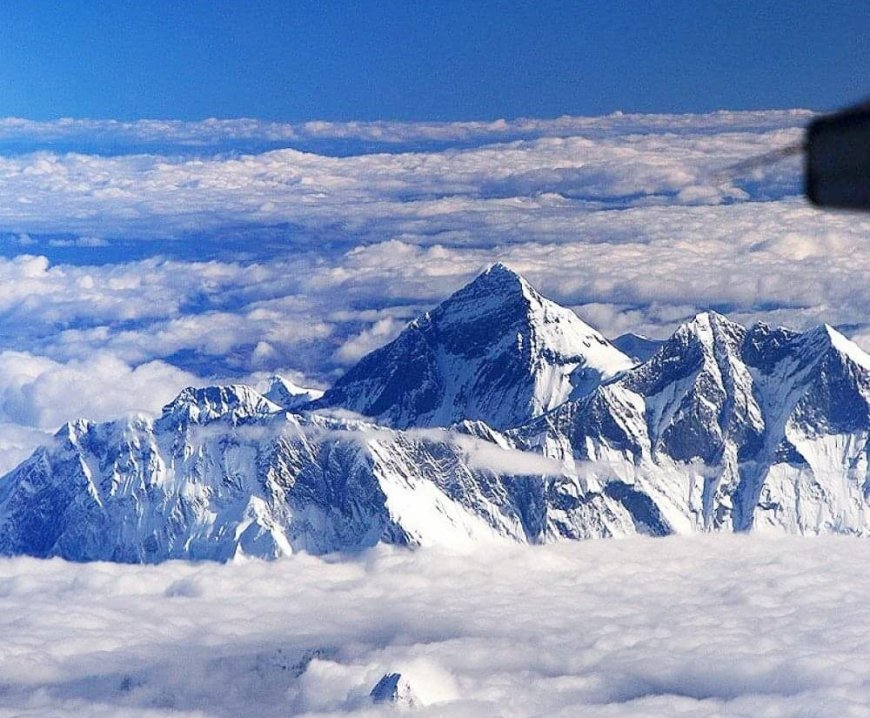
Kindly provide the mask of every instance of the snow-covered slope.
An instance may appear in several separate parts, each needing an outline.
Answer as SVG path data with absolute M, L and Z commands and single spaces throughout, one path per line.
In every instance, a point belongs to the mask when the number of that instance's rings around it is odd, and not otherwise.
M 704 313 L 681 327 L 649 361 L 580 401 L 569 402 L 548 415 L 509 434 L 520 445 L 562 460 L 568 457 L 589 463 L 591 473 L 627 506 L 642 507 L 638 528 L 656 533 L 697 530 L 772 530 L 799 533 L 840 532 L 870 534 L 868 452 L 870 433 L 870 358 L 838 332 L 826 326 L 801 334 L 760 324 L 748 330 L 714 313 Z
M 413 321 L 394 341 L 366 356 L 331 388 L 315 406 L 341 407 L 373 418 L 380 423 L 396 427 L 446 426 L 463 419 L 481 420 L 499 429 L 517 425 L 553 409 L 570 397 L 589 393 L 601 382 L 631 367 L 633 362 L 569 310 L 542 297 L 526 280 L 503 265 L 497 263 L 436 308 Z
M 482 424 L 466 423 L 451 432 L 441 429 L 402 432 L 320 414 L 290 415 L 246 386 L 227 386 L 185 390 L 155 421 L 140 418 L 104 424 L 79 421 L 64 426 L 51 446 L 42 449 L 0 481 L 0 553 L 128 562 L 155 562 L 173 558 L 226 560 L 239 555 L 274 557 L 301 550 L 317 553 L 358 550 L 379 543 L 451 545 L 506 540 L 535 543 L 561 536 L 581 537 L 631 533 L 632 521 L 616 502 L 603 499 L 565 507 L 560 497 L 577 494 L 576 480 L 562 476 L 558 464 L 513 451 L 501 435 Z
M 323 391 L 301 387 L 284 377 L 274 374 L 267 382 L 263 395 L 268 399 L 282 408 L 289 411 L 297 411 L 323 396 Z

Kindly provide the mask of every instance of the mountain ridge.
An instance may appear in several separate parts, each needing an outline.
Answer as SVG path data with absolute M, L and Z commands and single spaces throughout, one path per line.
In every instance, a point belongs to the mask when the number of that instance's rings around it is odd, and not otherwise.
M 271 381 L 265 395 L 246 385 L 186 388 L 153 419 L 143 416 L 99 424 L 83 419 L 65 424 L 51 441 L 0 480 L 0 553 L 130 562 L 155 562 L 169 559 L 228 560 L 244 556 L 275 558 L 298 551 L 321 553 L 360 551 L 381 542 L 412 546 L 500 541 L 531 543 L 630 535 L 730 531 L 870 534 L 870 357 L 827 324 L 802 333 L 758 323 L 748 329 L 715 312 L 702 312 L 679 327 L 643 364 L 632 364 L 569 310 L 541 297 L 526 281 L 504 266 L 497 265 L 409 326 L 410 333 L 361 360 L 369 398 L 391 386 L 399 393 L 385 399 L 387 422 L 354 413 L 354 402 L 323 401 L 279 378 Z M 462 356 L 453 383 L 469 392 L 447 412 L 407 414 L 401 391 L 420 391 L 418 382 L 443 376 L 414 373 L 414 361 L 424 368 L 448 355 Z M 572 382 L 572 375 L 598 361 L 589 348 L 630 365 L 595 368 L 591 387 Z M 480 416 L 485 408 L 505 423 L 494 427 Z M 529 316 L 534 327 L 516 333 Z M 586 354 L 567 353 L 579 345 Z

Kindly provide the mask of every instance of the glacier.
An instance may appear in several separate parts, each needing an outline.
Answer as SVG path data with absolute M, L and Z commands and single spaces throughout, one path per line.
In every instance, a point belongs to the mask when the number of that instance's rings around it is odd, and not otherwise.
M 870 534 L 870 357 L 829 325 L 801 333 L 760 324 L 746 328 L 714 312 L 699 313 L 638 364 L 569 310 L 541 296 L 524 278 L 499 263 L 431 311 L 411 323 L 396 340 L 366 356 L 321 396 L 276 376 L 263 394 L 244 384 L 186 389 L 155 418 L 136 416 L 102 424 L 81 419 L 64 425 L 51 441 L 0 480 L 0 554 L 138 563 L 183 559 L 227 561 L 246 556 L 274 558 L 302 551 L 315 554 L 362 551 L 378 544 L 457 547 L 490 543 L 540 543 L 605 537 L 747 531 L 796 534 Z

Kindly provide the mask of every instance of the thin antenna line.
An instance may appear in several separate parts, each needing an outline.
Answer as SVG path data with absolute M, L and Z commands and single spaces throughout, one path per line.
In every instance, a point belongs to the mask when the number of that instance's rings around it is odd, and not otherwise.
M 792 156 L 802 154 L 806 148 L 805 141 L 800 141 L 768 152 L 753 156 L 713 172 L 711 176 L 715 183 L 721 183 L 735 179 L 739 177 L 746 176 L 758 168 L 771 166 Z

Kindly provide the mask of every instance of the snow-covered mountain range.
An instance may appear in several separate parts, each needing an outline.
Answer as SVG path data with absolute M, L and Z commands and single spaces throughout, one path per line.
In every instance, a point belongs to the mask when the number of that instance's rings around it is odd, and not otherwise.
M 682 326 L 639 365 L 570 311 L 542 297 L 521 277 L 503 265 L 495 265 L 435 309 L 412 322 L 396 340 L 364 358 L 320 398 L 277 378 L 263 395 L 244 385 L 185 390 L 155 419 L 140 417 L 102 424 L 81 420 L 64 425 L 52 441 L 0 480 L 0 553 L 136 562 L 183 558 L 226 560 L 238 556 L 274 557 L 301 550 L 317 553 L 359 550 L 380 542 L 414 545 L 491 541 L 548 542 L 563 539 L 701 531 L 759 531 L 870 534 L 870 357 L 828 325 L 801 334 L 760 324 L 747 329 L 715 313 L 703 313 Z

